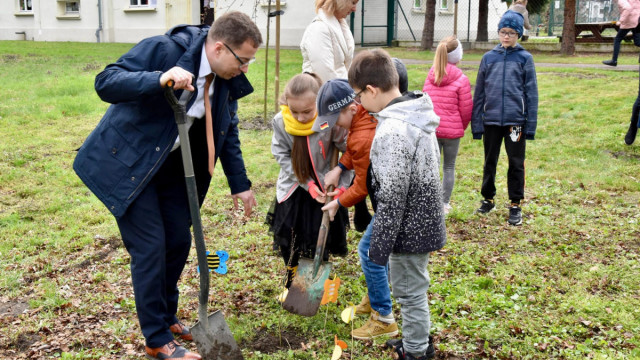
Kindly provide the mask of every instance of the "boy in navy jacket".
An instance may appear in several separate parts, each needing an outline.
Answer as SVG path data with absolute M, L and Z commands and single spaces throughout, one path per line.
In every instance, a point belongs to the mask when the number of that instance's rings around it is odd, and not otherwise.
M 516 42 L 523 34 L 523 17 L 519 13 L 509 10 L 501 18 L 498 28 L 501 43 L 483 56 L 477 77 L 473 103 L 472 127 L 473 139 L 483 139 L 485 159 L 481 192 L 484 198 L 477 212 L 483 214 L 490 212 L 495 208 L 494 197 L 496 193 L 495 182 L 496 167 L 503 139 L 509 162 L 509 167 L 507 175 L 508 193 L 511 203 L 508 224 L 515 225 L 522 225 L 522 214 L 519 202 L 524 198 L 525 172 L 525 158 L 526 140 L 534 140 L 537 122 L 538 95 L 536 74 L 532 55 Z

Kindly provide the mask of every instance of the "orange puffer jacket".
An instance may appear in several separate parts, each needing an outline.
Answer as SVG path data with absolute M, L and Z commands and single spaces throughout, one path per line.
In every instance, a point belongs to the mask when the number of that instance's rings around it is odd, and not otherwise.
M 366 198 L 368 193 L 366 185 L 367 172 L 370 162 L 370 151 L 377 124 L 377 120 L 372 116 L 359 104 L 358 109 L 352 120 L 351 126 L 347 140 L 347 149 L 340 159 L 339 163 L 349 170 L 355 170 L 355 177 L 352 185 L 340 196 L 339 201 L 342 206 L 346 207 L 350 207 Z

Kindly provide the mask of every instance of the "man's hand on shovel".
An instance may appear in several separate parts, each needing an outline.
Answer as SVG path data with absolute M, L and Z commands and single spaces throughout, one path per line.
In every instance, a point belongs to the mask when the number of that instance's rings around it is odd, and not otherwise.
M 162 74 L 160 78 L 160 85 L 164 88 L 171 79 L 173 82 L 173 90 L 185 89 L 191 92 L 196 91 L 192 84 L 192 80 L 195 76 L 189 72 L 181 67 L 175 66 Z

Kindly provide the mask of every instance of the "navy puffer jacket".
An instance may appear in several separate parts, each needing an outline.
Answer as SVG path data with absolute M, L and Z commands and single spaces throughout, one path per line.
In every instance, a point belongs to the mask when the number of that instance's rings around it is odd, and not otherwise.
M 473 100 L 472 131 L 474 139 L 481 139 L 485 125 L 510 126 L 517 125 L 522 126 L 527 139 L 534 140 L 537 125 L 538 95 L 536 73 L 532 55 L 517 43 L 516 46 L 505 49 L 500 44 L 485 54 L 481 61 L 476 81 L 475 91 Z
M 166 159 L 178 135 L 174 114 L 165 98 L 159 80 L 162 73 L 177 65 L 195 74 L 199 68 L 202 48 L 210 26 L 196 26 L 179 26 L 170 30 L 164 35 L 144 39 L 114 63 L 107 66 L 95 79 L 95 88 L 101 99 L 111 104 L 102 119 L 78 151 L 73 167 L 77 174 L 86 185 L 107 207 L 116 218 L 122 217 L 128 207 L 148 184 Z M 253 88 L 245 76 L 241 74 L 229 80 L 218 78 L 214 83 L 214 94 L 212 102 L 213 125 L 216 155 L 220 160 L 232 193 L 236 194 L 250 189 L 251 183 L 247 176 L 240 148 L 237 111 L 237 99 L 251 93 Z M 211 178 L 209 174 L 204 121 L 195 121 L 189 132 L 190 136 L 194 168 L 200 203 L 204 200 Z M 187 105 L 188 110 L 197 97 L 195 93 Z

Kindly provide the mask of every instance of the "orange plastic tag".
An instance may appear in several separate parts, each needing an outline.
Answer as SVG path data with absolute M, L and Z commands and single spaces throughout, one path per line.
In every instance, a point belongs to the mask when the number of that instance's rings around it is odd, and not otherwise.
M 338 290 L 340 286 L 340 277 L 336 277 L 332 280 L 328 280 L 330 279 L 325 280 L 324 287 L 324 293 L 321 301 L 321 305 L 324 305 L 330 302 L 337 302 L 338 294 Z

